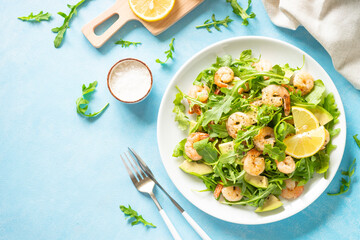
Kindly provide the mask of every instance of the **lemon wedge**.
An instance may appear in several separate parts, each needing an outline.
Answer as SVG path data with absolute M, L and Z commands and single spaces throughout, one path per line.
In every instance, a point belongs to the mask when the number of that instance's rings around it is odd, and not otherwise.
M 170 13 L 174 6 L 175 0 L 129 0 L 129 4 L 131 9 L 134 13 L 136 15 L 140 18 L 146 21 L 151 22 L 157 21 L 163 19 Z
M 285 151 L 286 154 L 299 159 L 300 158 L 308 157 L 313 155 L 319 151 L 325 143 L 326 135 L 326 131 L 323 125 L 315 129 L 305 132 L 288 137 L 284 139 L 284 143 L 287 147 Z
M 319 127 L 319 121 L 314 114 L 310 111 L 304 108 L 300 107 L 292 107 L 292 113 L 294 121 L 296 132 L 298 134 L 313 130 Z

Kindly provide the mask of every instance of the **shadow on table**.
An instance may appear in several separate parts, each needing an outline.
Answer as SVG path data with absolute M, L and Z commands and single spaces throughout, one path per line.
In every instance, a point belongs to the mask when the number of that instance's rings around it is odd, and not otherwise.
M 118 108 L 122 108 L 118 111 L 122 114 L 130 114 L 138 120 L 145 122 L 148 124 L 153 123 L 155 120 L 156 122 L 158 106 L 159 105 L 156 101 L 154 90 L 153 88 L 152 90 L 146 98 L 142 101 L 138 103 L 132 104 L 128 104 L 124 103 L 118 104 L 117 105 Z

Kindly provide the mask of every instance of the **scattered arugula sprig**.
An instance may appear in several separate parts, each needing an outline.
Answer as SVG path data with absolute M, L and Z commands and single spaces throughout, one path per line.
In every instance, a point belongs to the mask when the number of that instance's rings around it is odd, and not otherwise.
M 250 18 L 254 18 L 256 17 L 255 13 L 251 12 L 250 15 L 247 12 L 249 9 L 251 5 L 251 0 L 248 0 L 248 5 L 246 9 L 243 9 L 236 0 L 225 0 L 230 3 L 231 7 L 233 8 L 233 12 L 237 15 L 241 17 L 243 20 L 242 25 L 248 26 L 247 25 L 249 24 L 248 19 Z
M 64 35 L 66 31 L 69 27 L 70 21 L 75 13 L 76 16 L 77 12 L 77 8 L 87 0 L 82 0 L 75 5 L 66 4 L 71 9 L 69 15 L 66 15 L 66 14 L 62 12 L 58 12 L 58 14 L 64 18 L 64 21 L 62 26 L 58 27 L 52 29 L 52 32 L 57 33 L 57 36 L 55 37 L 54 44 L 55 48 L 58 48 L 61 44 L 64 37 Z
M 88 109 L 89 100 L 85 99 L 85 95 L 94 91 L 95 91 L 96 87 L 98 82 L 96 81 L 92 82 L 94 83 L 90 83 L 88 87 L 85 86 L 85 84 L 83 84 L 82 89 L 82 97 L 80 97 L 76 100 L 76 104 L 77 112 L 81 115 L 85 117 L 94 117 L 98 115 L 106 109 L 109 104 L 108 102 L 100 111 L 93 113 L 86 114 L 86 112 Z
M 124 48 L 126 48 L 130 46 L 131 45 L 136 46 L 143 43 L 139 42 L 134 42 L 128 41 L 121 39 L 120 40 L 115 42 L 115 44 L 121 45 L 122 48 L 126 47 Z
M 170 43 L 169 46 L 170 47 L 169 50 L 165 51 L 165 54 L 167 54 L 166 56 L 166 60 L 164 61 L 159 60 L 161 59 L 156 59 L 156 62 L 161 64 L 165 64 L 170 58 L 173 59 L 173 52 L 175 51 L 174 46 L 174 42 L 175 38 L 172 38 Z
M 335 196 L 340 195 L 345 193 L 349 190 L 351 183 L 351 178 L 355 171 L 355 167 L 356 158 L 355 158 L 349 167 L 348 171 L 342 171 L 341 174 L 345 176 L 348 176 L 348 181 L 344 178 L 341 179 L 342 186 L 341 184 L 340 189 L 341 190 L 337 193 L 326 193 L 331 196 Z
M 138 214 L 134 209 L 133 210 L 129 204 L 128 207 L 128 208 L 122 205 L 120 205 L 120 209 L 127 217 L 124 219 L 132 218 L 136 219 L 135 220 L 131 222 L 132 227 L 133 226 L 140 223 L 140 222 L 144 224 L 144 226 L 150 226 L 156 228 L 156 226 L 155 225 L 151 223 L 146 221 L 142 216 L 143 215 L 138 215 Z
M 41 11 L 37 14 L 35 15 L 34 16 L 32 11 L 28 16 L 19 17 L 17 18 L 23 21 L 33 21 L 31 22 L 35 21 L 38 22 L 42 21 L 46 21 L 50 20 L 51 16 L 51 14 L 47 12 L 45 13 L 42 12 L 44 11 Z
M 357 138 L 358 134 L 354 135 L 353 137 L 358 147 L 360 148 L 360 139 Z
M 196 29 L 202 28 L 206 28 L 208 32 L 212 32 L 210 28 L 213 27 L 218 31 L 221 31 L 219 25 L 222 25 L 227 28 L 228 27 L 228 23 L 232 22 L 233 20 L 229 18 L 229 16 L 222 20 L 216 20 L 215 15 L 214 13 L 211 18 L 206 20 L 203 25 L 196 26 Z

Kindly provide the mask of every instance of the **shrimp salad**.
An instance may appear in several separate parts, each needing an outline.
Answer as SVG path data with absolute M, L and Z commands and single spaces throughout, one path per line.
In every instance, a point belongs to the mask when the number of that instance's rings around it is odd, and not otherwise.
M 173 156 L 184 160 L 180 167 L 184 171 L 201 179 L 205 185 L 204 191 L 212 191 L 215 199 L 222 203 L 232 205 L 247 205 L 256 207 L 256 212 L 270 211 L 281 206 L 283 199 L 292 200 L 298 198 L 308 186 L 305 184 L 316 174 L 322 174 L 325 178 L 330 162 L 330 153 L 335 147 L 330 140 L 339 133 L 339 129 L 335 129 L 339 113 L 332 93 L 327 93 L 324 84 L 321 80 L 315 80 L 313 76 L 301 67 L 294 68 L 287 65 L 273 65 L 270 61 L 253 57 L 251 50 L 244 50 L 238 59 L 228 55 L 217 57 L 216 62 L 198 74 L 187 95 L 177 87 L 178 92 L 174 101 L 174 109 L 175 119 L 180 129 L 187 132 L 188 136 L 175 146 Z M 322 144 L 312 154 L 300 157 L 289 150 L 294 141 L 287 140 L 296 137 L 295 142 L 308 146 L 304 136 L 309 136 L 314 131 L 320 132 L 322 142 L 313 144 Z M 298 108 L 311 116 L 316 116 L 317 129 L 310 131 L 297 129 L 294 108 Z M 301 128 L 307 127 L 304 123 Z M 296 145 L 293 149 L 300 148 Z

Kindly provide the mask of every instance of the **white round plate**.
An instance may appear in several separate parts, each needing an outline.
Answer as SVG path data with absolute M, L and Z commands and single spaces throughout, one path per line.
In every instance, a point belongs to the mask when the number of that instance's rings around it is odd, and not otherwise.
M 161 103 L 158 116 L 157 132 L 158 144 L 163 164 L 168 174 L 172 181 L 178 189 L 190 202 L 203 211 L 217 218 L 234 223 L 243 224 L 263 224 L 278 221 L 294 215 L 308 206 L 318 198 L 325 190 L 335 175 L 341 162 L 345 146 L 346 134 L 346 126 L 345 115 L 342 102 L 338 92 L 334 84 L 327 73 L 314 59 L 304 52 L 296 47 L 285 42 L 269 38 L 261 37 L 236 37 L 216 43 L 206 48 L 198 53 L 186 62 L 176 74 L 168 86 Z M 222 56 L 226 54 L 230 54 L 235 58 L 239 57 L 241 52 L 250 48 L 253 52 L 253 56 L 261 56 L 262 59 L 266 59 L 275 64 L 283 64 L 288 63 L 293 67 L 302 66 L 303 62 L 303 54 L 305 57 L 305 64 L 304 69 L 312 74 L 315 79 L 322 79 L 328 92 L 332 92 L 341 113 L 337 127 L 341 129 L 340 133 L 332 142 L 338 147 L 331 153 L 330 166 L 327 179 L 324 179 L 322 175 L 317 174 L 305 185 L 305 189 L 302 195 L 298 199 L 291 201 L 281 200 L 284 202 L 284 206 L 273 211 L 262 213 L 254 213 L 255 208 L 247 206 L 231 206 L 222 204 L 215 200 L 211 192 L 199 192 L 195 190 L 205 190 L 205 186 L 201 180 L 191 175 L 185 173 L 178 168 L 183 160 L 172 157 L 173 150 L 178 142 L 187 137 L 187 131 L 181 131 L 174 120 L 173 105 L 173 101 L 177 92 L 175 86 L 177 86 L 184 92 L 188 92 L 198 74 L 204 69 L 208 67 L 215 62 L 217 56 Z

